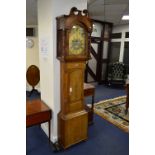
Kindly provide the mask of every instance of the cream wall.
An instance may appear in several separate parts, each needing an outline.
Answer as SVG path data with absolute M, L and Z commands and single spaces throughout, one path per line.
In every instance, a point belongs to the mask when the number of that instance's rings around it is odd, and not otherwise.
M 34 65 L 38 66 L 39 69 L 39 53 L 38 38 L 37 25 L 28 25 L 25 27 L 34 27 L 35 29 L 35 36 L 31 37 L 25 37 L 27 38 L 31 38 L 34 42 L 34 46 L 31 48 L 26 48 L 26 71 L 30 65 Z M 26 82 L 26 90 L 29 91 L 33 88 Z M 37 90 L 40 91 L 40 83 L 38 83 L 38 85 L 36 87 Z
M 39 52 L 40 74 L 40 83 L 41 95 L 41 99 L 45 101 L 48 106 L 52 109 L 53 113 L 51 127 L 51 137 L 53 142 L 57 141 L 57 115 L 60 110 L 60 64 L 56 57 L 56 20 L 55 18 L 63 14 L 69 14 L 70 9 L 74 6 L 82 10 L 87 8 L 87 0 L 77 0 L 79 1 L 73 0 L 38 0 L 38 24 L 39 46 Z M 42 125 L 43 129 L 48 136 L 47 124 L 46 123 Z

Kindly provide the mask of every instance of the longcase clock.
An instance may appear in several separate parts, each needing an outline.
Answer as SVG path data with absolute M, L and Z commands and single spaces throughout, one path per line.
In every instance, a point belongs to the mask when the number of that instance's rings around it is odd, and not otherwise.
M 88 125 L 88 114 L 85 109 L 84 102 L 84 93 L 83 89 L 84 79 L 84 74 L 86 62 L 90 57 L 90 38 L 92 30 L 92 23 L 88 15 L 87 10 L 81 11 L 74 7 L 71 10 L 69 15 L 64 15 L 56 18 L 57 20 L 57 57 L 60 61 L 61 73 L 60 84 L 61 82 L 61 109 L 58 115 L 58 142 L 64 149 L 69 147 L 74 144 L 87 139 Z

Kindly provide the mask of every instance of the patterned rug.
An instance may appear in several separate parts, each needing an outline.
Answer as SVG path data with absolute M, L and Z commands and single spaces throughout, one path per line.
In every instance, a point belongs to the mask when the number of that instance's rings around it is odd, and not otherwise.
M 122 96 L 115 98 L 101 101 L 99 102 L 94 104 L 94 112 L 111 123 L 115 125 L 121 129 L 126 132 L 129 132 L 129 111 L 126 115 L 125 110 L 126 96 Z

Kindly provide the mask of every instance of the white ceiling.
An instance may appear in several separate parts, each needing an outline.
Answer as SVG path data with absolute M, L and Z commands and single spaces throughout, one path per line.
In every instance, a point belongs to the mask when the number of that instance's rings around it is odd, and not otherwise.
M 122 16 L 125 15 L 129 15 L 129 0 L 88 0 L 88 10 L 91 18 L 94 19 L 102 21 L 112 22 L 114 25 L 118 25 L 127 24 L 129 23 L 129 21 L 125 21 L 121 20 Z M 37 0 L 26 0 L 26 24 L 29 25 L 37 25 Z
M 125 15 L 129 15 L 129 0 L 89 0 L 88 6 L 88 10 L 90 14 L 91 18 L 103 21 L 105 21 L 114 23 L 114 25 L 118 25 L 127 24 L 129 23 L 129 21 L 125 21 L 121 20 L 122 16 Z

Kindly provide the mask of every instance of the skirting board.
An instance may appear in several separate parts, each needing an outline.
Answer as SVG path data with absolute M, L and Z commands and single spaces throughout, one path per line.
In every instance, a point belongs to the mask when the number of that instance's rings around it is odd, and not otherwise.
M 41 126 L 46 135 L 49 136 L 48 133 L 48 124 L 47 123 L 43 123 L 42 125 L 41 123 Z M 51 135 L 51 139 L 52 143 L 56 143 L 58 141 L 58 137 L 56 136 Z

